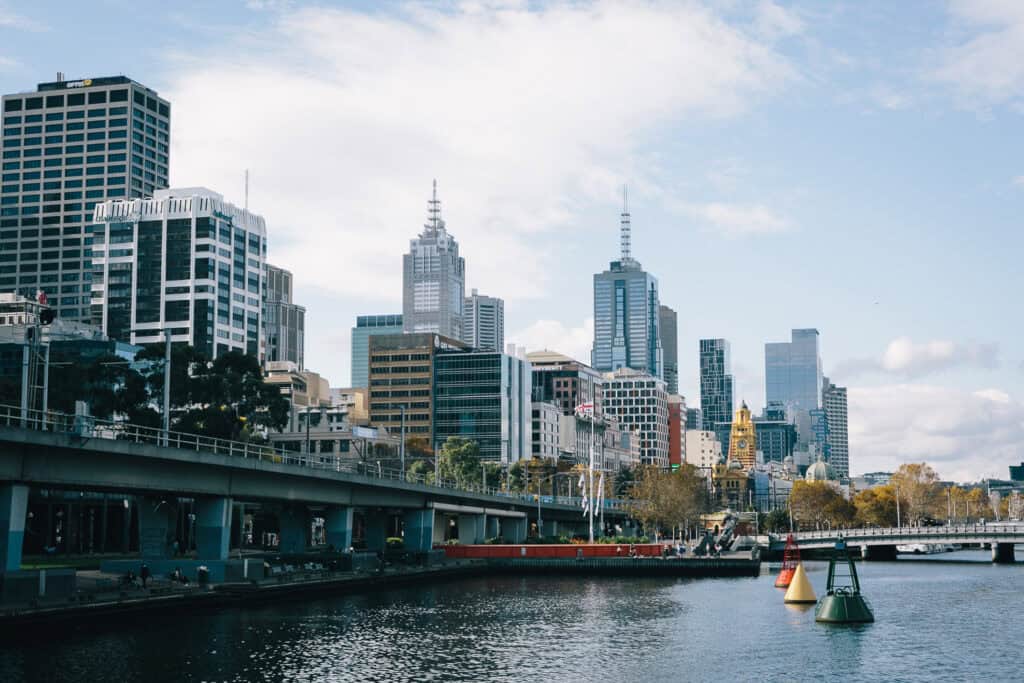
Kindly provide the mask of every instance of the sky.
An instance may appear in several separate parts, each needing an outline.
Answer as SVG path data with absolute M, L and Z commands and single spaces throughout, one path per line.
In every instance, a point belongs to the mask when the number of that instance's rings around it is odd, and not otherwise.
M 1007 478 L 1007 465 L 1024 461 L 1024 353 L 1021 309 L 1024 188 L 1024 4 L 1016 0 L 801 2 L 723 0 L 719 2 L 307 2 L 283 0 L 28 2 L 0 0 L 0 90 L 24 92 L 64 71 L 70 79 L 126 74 L 171 100 L 171 186 L 206 186 L 242 205 L 245 169 L 250 171 L 250 208 L 267 219 L 270 261 L 296 273 L 296 302 L 307 306 L 306 366 L 344 387 L 350 379 L 350 330 L 358 314 L 401 312 L 401 256 L 424 223 L 431 182 L 437 178 L 444 219 L 466 258 L 467 286 L 506 300 L 506 341 L 589 360 L 593 320 L 592 277 L 617 257 L 622 187 L 628 185 L 635 257 L 659 279 L 662 302 L 679 312 L 680 388 L 690 406 L 699 406 L 697 340 L 722 336 L 731 342 L 738 397 L 758 412 L 764 403 L 764 342 L 788 340 L 791 328 L 818 328 L 826 376 L 849 389 L 851 471 L 891 470 L 906 462 L 928 461 L 947 479 Z

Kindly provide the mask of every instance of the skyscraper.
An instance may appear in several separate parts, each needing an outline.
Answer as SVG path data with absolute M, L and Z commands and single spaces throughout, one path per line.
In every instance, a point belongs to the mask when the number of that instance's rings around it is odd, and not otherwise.
M 800 443 L 806 445 L 813 440 L 810 428 L 810 411 L 820 409 L 823 377 L 818 330 L 812 329 L 792 329 L 790 342 L 765 343 L 766 404 L 776 402 L 783 404 L 798 426 Z
M 138 345 L 162 341 L 165 328 L 170 330 L 174 342 L 186 342 L 212 358 L 236 349 L 263 361 L 266 353 L 264 311 L 266 252 L 266 226 L 263 218 L 224 201 L 221 195 L 204 188 L 185 188 L 157 191 L 153 199 L 106 201 L 95 208 L 92 296 L 92 319 L 112 338 Z
M 0 187 L 0 292 L 20 292 L 33 295 L 38 288 L 44 291 L 62 319 L 90 323 L 90 285 L 92 274 L 92 238 L 88 229 L 95 206 L 103 201 L 147 197 L 168 185 L 170 103 L 158 97 L 156 92 L 124 76 L 67 81 L 60 74 L 57 81 L 39 84 L 35 92 L 3 95 L 2 180 Z
M 806 411 L 821 407 L 822 369 L 819 344 L 819 332 L 815 329 L 792 329 L 790 342 L 772 343 L 765 343 L 766 397 L 766 402 L 780 402 L 785 406 Z
M 833 385 L 826 376 L 823 380 L 822 399 L 828 427 L 829 462 L 836 474 L 841 477 L 849 477 L 849 448 L 847 419 L 848 415 L 847 388 Z
M 678 372 L 679 374 L 677 339 L 677 312 L 666 305 L 659 305 L 659 328 L 661 339 L 664 370 L 664 376 L 669 394 L 678 394 L 679 390 L 678 383 Z
M 594 341 L 592 353 L 592 365 L 597 371 L 610 372 L 623 368 L 630 368 L 663 380 L 664 374 L 660 331 L 658 282 L 656 278 L 643 270 L 639 262 L 631 257 L 631 225 L 628 207 L 624 204 L 621 220 L 621 259 L 610 263 L 609 270 L 594 275 Z
M 502 299 L 478 294 L 477 290 L 473 289 L 470 296 L 465 298 L 463 323 L 464 341 L 471 347 L 484 351 L 501 352 L 504 348 L 504 303 Z
M 465 264 L 455 239 L 447 233 L 440 209 L 435 179 L 432 198 L 428 203 L 428 220 L 419 236 L 410 241 L 410 252 L 403 257 L 403 324 L 405 332 L 416 333 L 434 332 L 456 340 L 463 340 L 463 311 L 465 284 Z
M 701 406 L 704 429 L 715 432 L 722 445 L 723 453 L 728 453 L 728 449 L 734 405 L 734 381 L 731 372 L 731 358 L 729 341 L 723 339 L 702 339 L 699 343 Z
M 293 277 L 292 272 L 267 264 L 266 324 L 267 328 L 267 362 L 288 361 L 297 364 L 299 371 L 304 370 L 304 329 L 305 307 L 293 303 Z
M 355 327 L 351 328 L 351 387 L 369 387 L 369 340 L 371 336 L 398 334 L 403 332 L 402 314 L 358 315 Z

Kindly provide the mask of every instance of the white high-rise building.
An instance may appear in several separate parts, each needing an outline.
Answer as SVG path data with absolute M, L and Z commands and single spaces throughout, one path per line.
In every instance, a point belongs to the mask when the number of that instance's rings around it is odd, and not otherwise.
M 94 209 L 92 303 L 94 319 L 109 337 L 139 345 L 163 340 L 165 327 L 170 330 L 173 341 L 188 343 L 212 358 L 231 350 L 239 350 L 263 361 L 266 355 L 264 309 L 266 293 L 266 230 L 264 218 L 224 201 L 222 195 L 204 188 L 183 188 L 157 191 L 153 199 L 103 202 Z
M 422 233 L 410 242 L 410 251 L 403 258 L 403 330 L 408 333 L 437 333 L 456 340 L 463 340 L 463 310 L 465 286 L 465 262 L 459 255 L 458 242 L 447 232 L 440 214 L 440 202 L 437 198 L 436 181 L 434 181 L 433 197 L 428 203 L 428 220 Z
M 826 376 L 823 380 L 822 400 L 827 424 L 828 455 L 829 463 L 837 475 L 841 477 L 849 477 L 848 403 L 846 387 L 839 387 L 832 384 Z
M 471 296 L 465 298 L 464 304 L 463 341 L 472 347 L 484 351 L 502 351 L 504 347 L 504 303 L 502 299 L 478 294 L 477 290 L 473 288 Z
M 627 368 L 621 368 L 605 375 L 605 383 L 603 389 L 603 406 L 604 414 L 617 420 L 621 429 L 638 434 L 641 464 L 652 465 L 665 468 L 669 467 L 669 436 L 668 397 L 664 380 Z

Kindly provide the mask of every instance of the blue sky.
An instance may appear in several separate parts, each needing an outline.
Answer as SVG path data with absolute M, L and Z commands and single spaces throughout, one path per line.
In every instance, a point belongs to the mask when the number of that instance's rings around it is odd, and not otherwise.
M 64 70 L 70 78 L 126 73 L 172 100 L 172 185 L 207 185 L 241 204 L 244 168 L 252 173 L 251 207 L 268 218 L 272 260 L 297 273 L 297 299 L 308 308 L 307 365 L 341 386 L 348 380 L 349 329 L 356 314 L 400 311 L 400 256 L 423 222 L 431 178 L 437 177 L 445 217 L 467 260 L 467 285 L 507 300 L 506 340 L 588 357 L 592 312 L 591 275 L 616 256 L 621 185 L 630 185 L 634 254 L 660 281 L 663 301 L 680 313 L 681 388 L 691 405 L 697 405 L 697 339 L 722 336 L 731 340 L 739 395 L 757 409 L 763 402 L 763 343 L 786 340 L 792 327 L 819 328 L 826 373 L 851 389 L 851 469 L 860 473 L 928 459 L 948 478 L 1006 477 L 1006 465 L 1024 460 L 1024 351 L 1019 343 L 1022 235 L 1018 227 L 1024 200 L 1021 123 L 1024 101 L 1024 4 L 1017 2 L 879 2 L 313 3 L 283 1 L 27 3 L 0 0 L 0 86 L 5 93 L 26 90 Z

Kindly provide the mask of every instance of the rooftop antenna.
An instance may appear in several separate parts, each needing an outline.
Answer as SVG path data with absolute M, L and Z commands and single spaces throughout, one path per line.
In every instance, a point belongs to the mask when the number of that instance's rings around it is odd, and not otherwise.
M 431 232 L 435 232 L 439 229 L 443 229 L 444 223 L 440 216 L 440 201 L 437 197 L 437 182 L 434 178 L 433 185 L 432 199 L 428 201 L 428 224 L 424 226 Z
M 623 210 L 620 217 L 621 223 L 621 235 L 620 239 L 621 245 L 621 261 L 628 262 L 632 260 L 631 255 L 631 223 L 630 214 L 628 210 L 628 201 L 627 186 L 623 186 Z
M 245 170 L 244 193 L 244 207 L 246 211 L 248 211 L 249 201 L 249 170 L 247 169 Z

